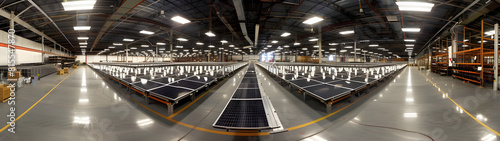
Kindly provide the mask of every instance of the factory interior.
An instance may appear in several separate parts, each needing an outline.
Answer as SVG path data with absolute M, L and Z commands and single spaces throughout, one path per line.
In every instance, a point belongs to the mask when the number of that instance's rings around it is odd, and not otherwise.
M 500 20 L 500 0 L 0 0 L 0 123 L 0 141 L 155 141 L 159 140 L 194 141 L 461 141 L 500 141 L 500 98 L 498 76 L 498 27 Z

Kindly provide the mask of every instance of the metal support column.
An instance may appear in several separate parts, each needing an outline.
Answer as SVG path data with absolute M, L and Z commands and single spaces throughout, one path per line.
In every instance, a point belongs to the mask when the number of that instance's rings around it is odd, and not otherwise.
M 318 23 L 318 43 L 317 43 L 319 47 L 318 49 L 319 55 L 318 63 L 321 64 L 322 54 L 322 42 L 321 44 L 322 40 L 322 34 L 321 25 L 322 24 Z
M 128 62 L 128 54 L 129 50 L 128 45 L 127 43 L 125 51 L 126 55 L 125 62 L 129 63 Z
M 170 40 L 170 62 L 173 62 L 173 31 L 171 28 L 169 36 Z
M 44 37 L 43 35 L 41 40 L 43 41 L 41 41 L 42 45 L 41 50 L 42 50 L 41 57 L 42 61 L 41 59 L 43 65 L 44 61 Z
M 493 87 L 494 91 L 497 91 L 498 89 L 498 81 L 497 83 L 498 79 L 498 32 L 499 34 L 498 29 L 498 24 L 497 22 L 494 26 L 494 33 L 495 31 L 494 36 L 494 82 Z

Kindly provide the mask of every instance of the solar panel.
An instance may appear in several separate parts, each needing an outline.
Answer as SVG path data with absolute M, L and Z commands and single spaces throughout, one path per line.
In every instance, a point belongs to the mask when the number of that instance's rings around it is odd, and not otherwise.
M 290 82 L 299 87 L 305 87 L 313 85 L 322 84 L 318 82 L 305 79 L 301 79 L 299 80 L 294 80 L 290 81 Z
M 198 88 L 202 87 L 206 85 L 204 83 L 189 81 L 183 80 L 182 80 L 169 84 L 173 86 L 177 86 L 193 89 L 200 89 Z
M 264 127 L 269 127 L 266 115 L 263 104 L 261 100 L 231 100 L 227 105 L 223 112 L 215 124 L 215 127 L 224 127 L 241 128 Z
M 366 86 L 366 83 L 362 83 L 354 81 L 343 80 L 340 80 L 336 81 L 328 83 L 329 84 L 336 86 L 344 87 L 354 89 L 358 89 L 363 87 Z
M 349 93 L 353 90 L 350 89 L 338 87 L 333 86 L 325 84 L 320 84 L 322 85 L 318 85 L 305 88 L 305 90 L 318 97 L 324 100 L 326 100 L 330 99 L 334 97 L 338 97 L 340 95 L 344 95 Z
M 150 91 L 151 94 L 157 96 L 171 100 L 175 101 L 176 100 L 183 97 L 185 97 L 192 91 L 182 88 L 181 88 L 170 86 L 165 86 L 158 88 Z
M 232 98 L 261 98 L 261 94 L 259 89 L 237 89 Z

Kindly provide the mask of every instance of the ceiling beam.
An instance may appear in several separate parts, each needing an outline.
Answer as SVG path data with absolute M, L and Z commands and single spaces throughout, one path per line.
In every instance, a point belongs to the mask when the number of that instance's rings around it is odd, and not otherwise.
M 124 16 L 140 4 L 146 0 L 125 0 L 113 14 L 106 19 L 106 21 L 100 29 L 98 34 L 95 39 L 91 48 L 90 51 L 92 51 L 94 47 L 98 44 L 99 40 L 102 38 L 105 33 L 115 22 L 116 21 Z

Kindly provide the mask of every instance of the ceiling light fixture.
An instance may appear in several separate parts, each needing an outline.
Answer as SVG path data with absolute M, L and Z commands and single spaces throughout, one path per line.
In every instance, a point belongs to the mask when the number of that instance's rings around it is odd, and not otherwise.
M 290 33 L 286 32 L 282 34 L 281 37 L 286 37 L 292 34 Z
M 74 30 L 90 30 L 91 26 L 74 26 Z
M 420 32 L 421 29 L 419 28 L 402 28 L 402 31 L 405 32 Z
M 369 47 L 378 47 L 380 45 L 376 44 L 373 44 L 369 45 Z
M 210 32 L 206 32 L 205 34 L 210 37 L 215 37 L 216 36 L 213 32 L 209 31 Z
M 413 39 L 404 39 L 405 42 L 415 42 L 417 40 Z
M 60 3 L 62 4 L 65 11 L 80 10 L 88 10 L 93 9 L 94 6 L 96 2 L 96 0 L 79 0 L 75 1 L 68 1 Z
M 183 38 L 177 38 L 177 40 L 182 41 L 189 41 L 187 39 Z
M 132 47 L 129 49 L 138 49 L 136 47 Z
M 151 35 L 155 33 L 154 32 L 145 30 L 141 30 L 140 33 L 143 34 Z
M 157 41 L 156 45 L 166 45 L 166 43 L 158 42 Z
M 207 46 L 210 48 L 214 48 L 216 46 L 212 45 Z
M 79 45 L 85 45 L 89 44 L 85 42 L 83 43 L 79 43 Z
M 78 40 L 88 40 L 90 38 L 88 37 L 77 37 Z
M 149 45 L 141 45 L 141 47 L 149 47 Z
M 312 38 L 314 39 L 309 39 L 309 41 L 318 41 L 318 39 L 316 38 Z
M 400 1 L 395 3 L 398 5 L 400 11 L 408 11 L 425 12 L 430 12 L 432 9 L 434 5 L 433 3 L 424 2 L 412 1 Z
M 288 48 L 289 48 L 289 45 L 286 45 L 283 47 Z
M 338 33 L 344 35 L 348 34 L 352 34 L 355 32 L 352 30 L 348 31 L 342 31 Z
M 204 43 L 200 42 L 195 43 L 198 45 L 204 45 Z
M 179 23 L 184 24 L 192 22 L 187 19 L 183 17 L 179 16 L 175 16 L 170 19 L 172 20 Z
M 273 40 L 273 41 L 270 42 L 272 43 L 278 43 L 278 41 L 277 40 Z
M 413 44 L 406 44 L 407 47 L 413 47 L 415 45 Z
M 300 45 L 301 45 L 301 43 L 295 42 L 293 45 L 295 46 Z
M 222 43 L 228 43 L 228 41 L 224 40 L 219 41 Z
M 307 24 L 311 25 L 324 20 L 323 18 L 317 17 L 314 17 L 310 18 L 302 23 Z
M 116 48 L 114 46 L 110 46 L 107 48 Z
M 120 43 L 113 43 L 113 45 L 118 46 L 122 46 L 124 44 Z
M 123 41 L 131 42 L 135 40 L 133 39 L 124 38 Z

